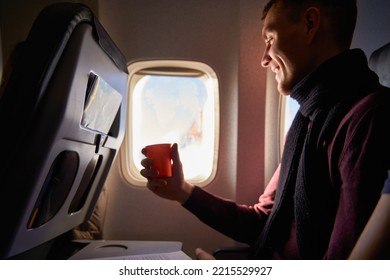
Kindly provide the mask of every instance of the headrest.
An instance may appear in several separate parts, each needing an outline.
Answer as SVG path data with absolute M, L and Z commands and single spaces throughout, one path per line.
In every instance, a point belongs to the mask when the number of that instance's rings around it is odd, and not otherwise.
M 381 84 L 385 86 L 390 87 L 390 43 L 388 43 L 385 45 L 373 52 L 370 58 L 369 63 L 371 69 L 379 76 L 379 80 Z

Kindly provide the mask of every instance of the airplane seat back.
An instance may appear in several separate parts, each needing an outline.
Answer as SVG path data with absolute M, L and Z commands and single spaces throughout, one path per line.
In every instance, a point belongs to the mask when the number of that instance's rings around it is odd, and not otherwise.
M 383 86 L 390 87 L 390 43 L 388 43 L 374 51 L 370 57 L 369 62 L 370 68 L 379 76 L 380 82 Z
M 55 3 L 44 8 L 35 20 L 26 40 L 18 45 L 12 65 L 12 71 L 0 97 L 0 147 L 1 151 L 0 166 L 0 205 L 1 209 L 0 258 L 5 259 L 14 258 L 50 242 L 90 218 L 107 175 L 123 140 L 125 123 L 128 73 L 125 58 L 89 8 L 82 4 L 72 3 Z M 47 253 L 44 248 L 43 252 L 28 254 L 33 258 L 45 258 Z
M 363 230 L 359 238 L 349 256 L 349 259 L 371 259 L 375 260 L 384 259 L 389 259 L 390 255 L 390 244 L 388 234 L 390 231 L 390 222 L 389 216 L 390 202 L 388 188 L 389 178 L 384 183 L 384 190 L 371 216 Z M 381 84 L 387 87 L 390 87 L 390 43 L 388 43 L 374 51 L 370 57 L 369 64 L 371 69 L 379 76 L 379 80 Z

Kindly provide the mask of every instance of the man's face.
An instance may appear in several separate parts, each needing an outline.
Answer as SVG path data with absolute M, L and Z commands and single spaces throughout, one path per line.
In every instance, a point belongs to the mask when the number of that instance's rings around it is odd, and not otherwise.
M 292 22 L 288 16 L 288 11 L 283 3 L 277 2 L 270 9 L 264 21 L 262 33 L 266 44 L 266 48 L 261 62 L 263 67 L 270 67 L 275 74 L 278 91 L 283 95 L 289 95 L 292 89 L 307 73 L 306 66 L 308 58 L 306 54 L 308 50 L 305 43 L 305 29 L 302 21 Z

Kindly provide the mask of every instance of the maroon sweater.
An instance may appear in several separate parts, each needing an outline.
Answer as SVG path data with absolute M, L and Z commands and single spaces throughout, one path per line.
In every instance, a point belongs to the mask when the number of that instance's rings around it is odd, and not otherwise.
M 332 197 L 327 205 L 328 196 L 323 198 L 326 211 L 332 212 L 332 224 L 326 237 L 327 249 L 321 253 L 323 259 L 343 259 L 347 258 L 375 206 L 380 195 L 387 172 L 390 167 L 390 138 L 387 132 L 390 122 L 390 95 L 387 89 L 384 89 L 385 94 L 370 94 L 359 100 L 347 114 L 343 117 L 331 139 L 330 143 L 326 143 L 327 166 L 330 183 L 329 189 Z M 192 194 L 183 206 L 194 214 L 201 220 L 213 228 L 238 241 L 254 246 L 272 210 L 277 189 L 280 169 L 280 165 L 271 179 L 264 192 L 259 198 L 259 202 L 253 206 L 239 205 L 232 201 L 211 194 L 200 188 L 196 187 Z M 270 258 L 279 259 L 298 259 L 302 258 L 297 239 L 296 222 L 292 216 L 287 222 L 287 230 L 281 234 L 270 249 Z M 349 78 L 346 74 L 343 78 L 346 84 L 359 82 L 355 77 Z M 372 88 L 364 89 L 374 93 L 380 86 L 375 83 Z M 361 61 L 363 71 L 369 71 L 365 63 Z M 290 209 L 293 214 L 295 209 Z

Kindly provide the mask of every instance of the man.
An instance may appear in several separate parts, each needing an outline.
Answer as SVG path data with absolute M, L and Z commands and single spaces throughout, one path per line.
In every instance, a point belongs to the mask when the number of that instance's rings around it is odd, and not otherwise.
M 263 10 L 263 34 L 266 46 L 261 63 L 263 67 L 269 67 L 275 74 L 279 92 L 283 95 L 289 95 L 300 103 L 300 107 L 287 136 L 281 163 L 260 198 L 259 203 L 250 207 L 217 197 L 185 181 L 176 144 L 172 146 L 173 174 L 171 178 L 156 179 L 157 172 L 150 169 L 151 159 L 144 159 L 141 174 L 148 179 L 148 188 L 159 196 L 177 201 L 211 227 L 239 241 L 248 243 L 252 250 L 250 258 L 263 259 L 343 259 L 347 258 L 377 202 L 390 164 L 390 136 L 384 136 L 390 122 L 390 90 L 379 85 L 378 78 L 368 67 L 366 58 L 361 50 L 350 48 L 357 15 L 356 0 L 270 0 Z M 201 258 L 211 258 L 207 253 L 199 249 L 196 253 Z

